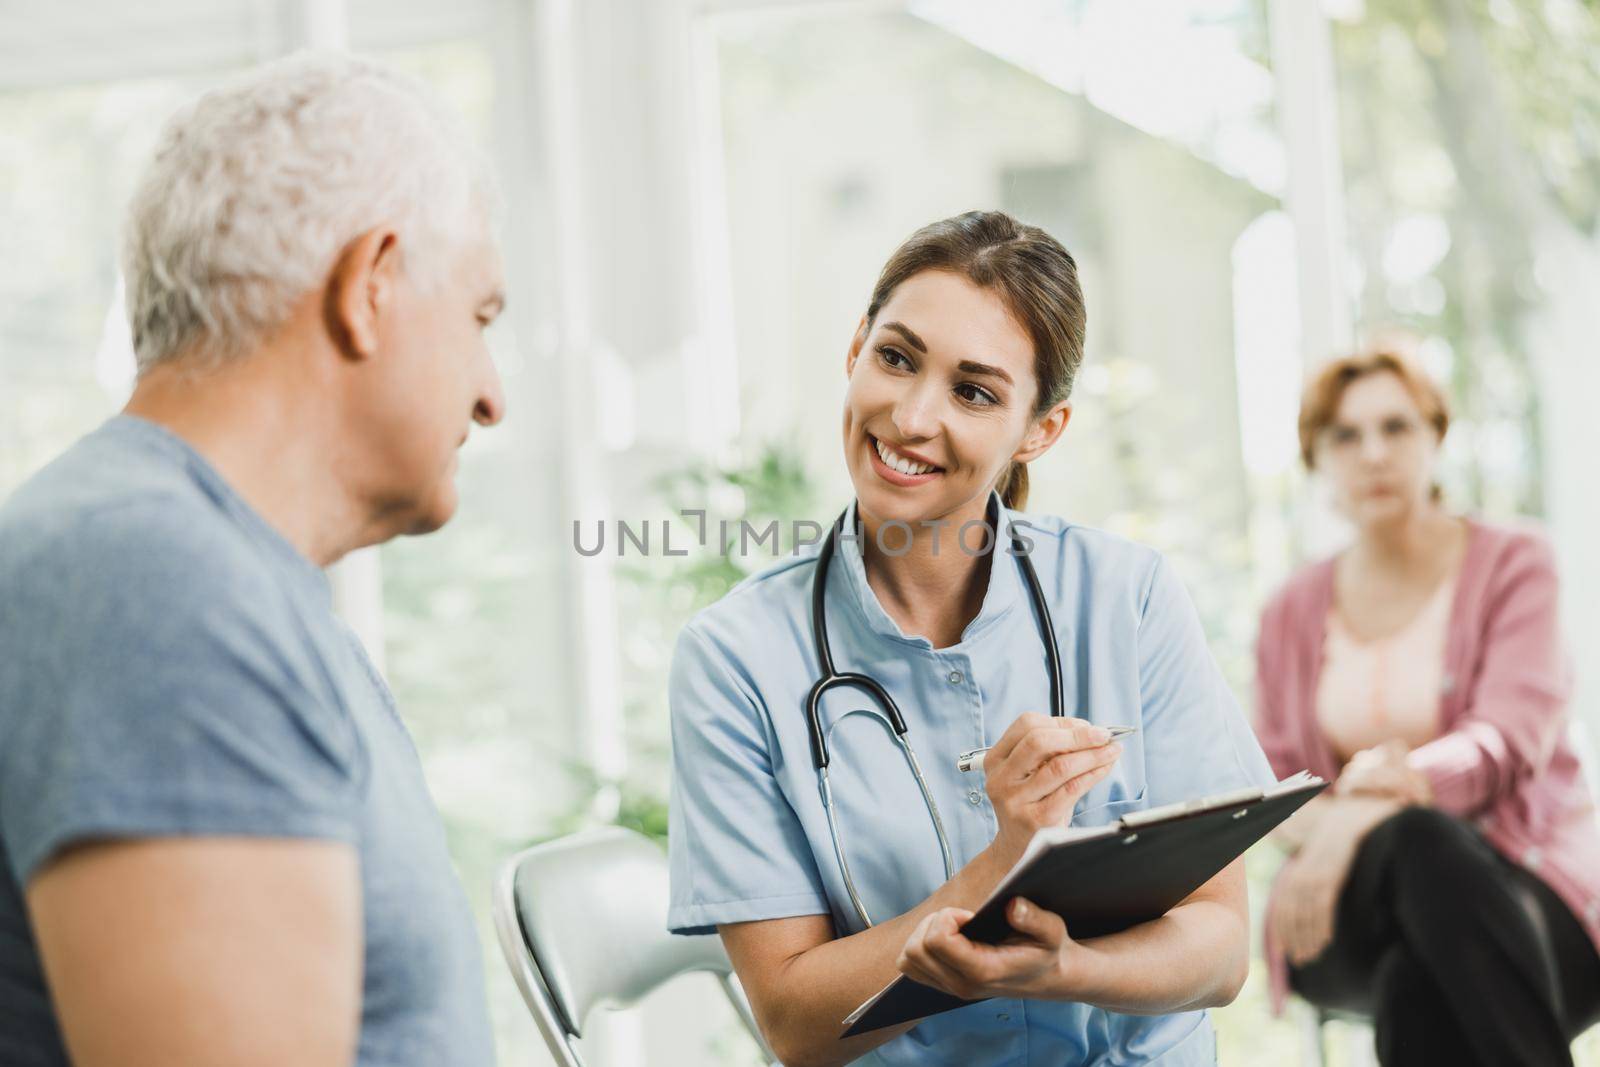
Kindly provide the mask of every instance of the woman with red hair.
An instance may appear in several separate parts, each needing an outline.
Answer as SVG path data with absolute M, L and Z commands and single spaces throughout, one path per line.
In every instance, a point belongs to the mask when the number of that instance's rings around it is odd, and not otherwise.
M 1452 514 L 1444 506 L 1432 474 L 1450 416 L 1439 388 L 1397 352 L 1377 351 L 1330 363 L 1310 382 L 1299 419 L 1305 465 L 1330 481 L 1337 506 L 1357 530 L 1351 547 L 1294 575 L 1264 611 L 1258 645 L 1257 731 L 1279 776 L 1306 768 L 1336 783 L 1277 834 L 1293 853 L 1280 873 L 1268 911 L 1267 948 L 1274 972 L 1275 1006 L 1290 987 L 1314 1003 L 1372 1014 L 1383 1064 L 1571 1064 L 1569 1041 L 1600 1012 L 1600 844 L 1594 808 L 1566 728 L 1570 675 L 1558 629 L 1558 581 L 1551 549 L 1537 533 Z

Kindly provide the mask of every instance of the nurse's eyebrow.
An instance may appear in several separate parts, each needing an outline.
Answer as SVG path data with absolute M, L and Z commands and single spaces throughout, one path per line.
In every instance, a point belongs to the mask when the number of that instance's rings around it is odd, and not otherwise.
M 990 376 L 995 377 L 1003 381 L 1008 385 L 1014 384 L 1010 375 L 1002 368 L 972 361 L 963 361 L 958 364 L 958 369 L 964 373 L 983 376 Z
M 924 353 L 928 351 L 927 346 L 919 336 L 908 327 L 897 321 L 893 321 L 884 324 L 884 328 L 898 332 L 917 350 Z
M 1003 368 L 965 359 L 958 364 L 958 370 L 968 374 L 995 377 L 1009 385 L 1015 384 L 1010 376 Z M 928 348 L 921 338 L 907 326 L 897 321 L 884 323 L 884 329 L 892 330 L 902 335 L 908 343 L 921 352 L 926 353 Z

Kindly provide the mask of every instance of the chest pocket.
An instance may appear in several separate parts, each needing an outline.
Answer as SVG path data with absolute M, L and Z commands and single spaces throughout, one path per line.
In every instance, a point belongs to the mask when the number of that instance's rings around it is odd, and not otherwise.
M 1123 739 L 1123 751 L 1108 777 L 1094 787 L 1079 800 L 1073 811 L 1071 826 L 1097 826 L 1110 824 L 1128 813 L 1147 808 L 1147 786 L 1144 767 L 1142 734 L 1137 733 Z

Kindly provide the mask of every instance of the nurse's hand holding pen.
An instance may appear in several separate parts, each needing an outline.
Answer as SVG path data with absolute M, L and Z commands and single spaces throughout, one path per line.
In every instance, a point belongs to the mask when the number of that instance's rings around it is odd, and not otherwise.
M 1016 718 L 983 758 L 987 792 L 1000 824 L 994 847 L 1011 863 L 1019 859 L 1037 829 L 1066 826 L 1076 802 L 1109 774 L 1122 749 L 1105 728 L 1075 718 L 1055 718 L 1031 711 Z
M 1076 802 L 1108 774 L 1122 750 L 1106 729 L 1079 719 L 1060 719 L 1029 712 L 1016 719 L 984 757 L 987 790 L 1000 824 L 994 847 L 1009 864 L 1018 860 L 1037 829 L 1066 826 Z M 1008 906 L 1007 917 L 1021 937 L 1001 945 L 982 945 L 967 940 L 958 930 L 974 913 L 962 908 L 946 907 L 925 915 L 905 944 L 896 965 L 914 980 L 968 999 L 990 996 L 1040 997 L 1060 995 L 1075 945 L 1060 917 L 1017 897 Z

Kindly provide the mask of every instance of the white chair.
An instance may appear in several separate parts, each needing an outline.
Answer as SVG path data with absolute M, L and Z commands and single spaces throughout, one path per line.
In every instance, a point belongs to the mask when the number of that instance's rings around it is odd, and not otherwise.
M 772 1059 L 718 936 L 677 936 L 667 933 L 669 892 L 666 855 L 648 838 L 630 830 L 613 827 L 570 835 L 520 852 L 502 864 L 494 889 L 493 916 L 499 943 L 516 982 L 556 1062 L 563 1067 L 584 1067 L 576 1044 L 593 1009 L 629 1007 L 672 978 L 692 971 L 714 973 L 739 1017 L 768 1059 Z

